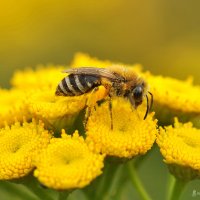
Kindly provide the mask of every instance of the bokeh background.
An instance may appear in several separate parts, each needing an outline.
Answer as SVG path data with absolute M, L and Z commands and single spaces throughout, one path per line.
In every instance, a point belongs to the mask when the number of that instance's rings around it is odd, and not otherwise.
M 120 61 L 126 63 L 141 63 L 144 67 L 156 74 L 170 75 L 184 79 L 190 75 L 194 75 L 196 83 L 200 83 L 200 74 L 199 70 L 200 62 L 200 14 L 199 10 L 200 6 L 200 1 L 196 0 L 191 1 L 185 0 L 153 0 L 149 1 L 143 0 L 103 0 L 99 1 L 89 0 L 28 0 L 11 0 L 7 1 L 0 1 L 0 85 L 4 87 L 9 87 L 9 79 L 15 69 L 22 68 L 29 66 L 35 67 L 38 64 L 69 64 L 75 52 L 80 51 L 85 52 L 102 59 L 109 59 L 115 61 Z
M 149 1 L 145 0 L 103 0 L 99 1 L 89 0 L 17 0 L 10 0 L 6 1 L 0 0 L 0 86 L 9 88 L 9 80 L 16 69 L 22 69 L 28 66 L 34 67 L 39 64 L 69 64 L 76 52 L 84 52 L 101 59 L 107 59 L 131 64 L 136 63 L 141 63 L 145 70 L 149 70 L 155 74 L 159 74 L 168 75 L 182 79 L 186 79 L 189 75 L 193 75 L 195 79 L 195 83 L 200 83 L 200 11 L 200 0 L 194 0 L 190 1 L 186 0 L 153 0 Z M 147 189 L 154 199 L 163 199 L 167 187 L 168 171 L 166 166 L 163 162 L 158 149 L 155 147 L 139 170 L 139 174 Z M 200 191 L 199 181 L 194 181 L 187 186 L 182 199 L 193 199 L 192 194 L 193 190 Z M 135 198 L 140 199 L 138 195 L 133 189 L 131 183 L 127 182 L 123 192 L 125 200 Z M 13 197 L 12 192 L 7 192 L 3 189 L 5 184 L 1 183 L 0 192 L 1 196 L 4 200 L 9 199 L 19 199 L 16 195 Z

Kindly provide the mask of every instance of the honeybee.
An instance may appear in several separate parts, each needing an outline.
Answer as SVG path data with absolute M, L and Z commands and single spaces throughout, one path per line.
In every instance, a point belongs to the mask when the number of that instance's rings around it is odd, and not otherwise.
M 75 96 L 84 94 L 89 92 L 94 89 L 98 88 L 98 86 L 103 85 L 106 89 L 108 91 L 108 95 L 110 99 L 114 96 L 118 96 L 122 97 L 127 98 L 135 109 L 142 103 L 145 97 L 147 102 L 146 112 L 144 116 L 145 120 L 152 106 L 153 102 L 153 95 L 148 90 L 148 86 L 144 79 L 138 76 L 134 71 L 124 67 L 116 66 L 112 66 L 107 68 L 100 68 L 88 67 L 74 68 L 68 69 L 62 72 L 68 73 L 69 75 L 62 79 L 58 85 L 55 94 L 61 96 Z M 152 95 L 151 96 L 151 100 L 149 104 L 149 101 L 148 94 Z M 112 107 L 110 100 L 110 111 Z M 112 119 L 112 110 L 110 113 Z M 111 129 L 114 127 L 111 123 Z

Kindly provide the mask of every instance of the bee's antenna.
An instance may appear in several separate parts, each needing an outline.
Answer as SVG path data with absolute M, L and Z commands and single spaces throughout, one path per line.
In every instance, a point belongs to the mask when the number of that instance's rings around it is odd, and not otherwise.
M 146 111 L 144 118 L 144 120 L 145 120 L 149 112 L 149 104 L 148 95 L 146 95 L 147 104 Z
M 153 94 L 152 93 L 148 91 L 148 92 L 151 96 L 151 100 L 149 108 L 150 111 L 153 105 Z

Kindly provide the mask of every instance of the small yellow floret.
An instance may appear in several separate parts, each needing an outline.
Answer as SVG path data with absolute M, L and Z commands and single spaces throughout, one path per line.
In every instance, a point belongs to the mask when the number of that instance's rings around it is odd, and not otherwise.
M 77 113 L 85 107 L 87 97 L 84 95 L 71 97 L 61 96 L 55 96 L 55 91 L 53 90 L 37 90 L 32 92 L 26 102 L 30 111 L 33 115 L 41 116 L 42 118 L 49 119 L 55 119 L 69 115 L 69 116 Z
M 92 92 L 78 96 L 55 96 L 55 91 L 53 90 L 37 90 L 30 92 L 29 93 L 29 98 L 27 98 L 25 102 L 30 113 L 33 116 L 43 120 L 48 125 L 58 128 L 58 130 L 62 128 L 65 128 L 72 125 L 77 116 L 81 110 L 83 110 L 86 106 L 90 106 L 91 107 L 95 105 L 97 101 L 98 101 L 105 98 L 107 94 L 106 90 L 103 86 L 99 86 L 95 92 Z
M 121 98 L 115 98 L 112 102 L 113 126 L 113 130 L 111 130 L 111 119 L 109 109 L 108 102 L 103 103 L 102 105 L 93 110 L 87 124 L 87 136 L 86 140 L 90 147 L 95 151 L 99 151 L 106 154 L 111 156 L 122 157 L 130 158 L 140 154 L 145 154 L 152 146 L 155 140 L 157 131 L 156 126 L 157 121 L 152 119 L 153 113 L 149 114 L 147 118 L 143 120 L 144 115 L 146 110 L 143 106 L 139 106 L 137 110 L 133 109 L 129 102 L 125 99 Z
M 21 122 L 22 122 L 24 117 L 27 119 L 31 118 L 30 117 L 27 107 L 25 103 L 25 99 L 29 96 L 26 93 L 20 90 L 16 89 L 6 90 L 0 89 L 0 97 L 1 95 L 0 102 L 0 127 L 4 127 L 6 123 L 7 124 L 9 125 L 13 123 L 17 120 Z
M 58 84 L 66 75 L 66 73 L 62 73 L 63 70 L 67 68 L 63 66 L 58 66 L 50 65 L 48 66 L 38 66 L 36 70 L 30 69 L 29 69 L 18 71 L 15 72 L 13 78 L 11 79 L 11 83 L 14 87 L 22 90 L 43 89 L 49 90 L 47 89 L 53 89 L 55 90 Z
M 155 105 L 160 103 L 160 106 L 165 106 L 174 110 L 177 111 L 196 113 L 200 113 L 200 86 L 197 86 L 193 85 L 191 80 L 189 79 L 185 81 L 182 81 L 174 78 L 159 76 L 154 76 L 147 72 L 146 77 L 147 81 L 150 86 L 150 89 L 154 96 Z
M 186 168 L 191 168 L 191 170 L 195 171 L 195 169 L 198 173 L 199 176 L 200 174 L 200 130 L 193 127 L 192 123 L 189 122 L 184 124 L 180 123 L 176 118 L 175 122 L 174 127 L 170 126 L 164 128 L 166 129 L 160 128 L 160 134 L 158 135 L 157 142 L 160 148 L 160 150 L 164 158 L 164 161 L 169 165 L 174 165 Z M 182 173 L 183 175 L 184 177 L 184 173 Z
M 48 148 L 43 151 L 36 160 L 36 165 L 37 169 L 35 170 L 34 175 L 38 178 L 40 182 L 48 187 L 62 190 L 66 189 L 81 188 L 87 185 L 95 178 L 102 173 L 103 164 L 104 156 L 99 154 L 94 153 L 90 151 L 83 138 L 78 135 L 78 132 L 75 132 L 73 136 L 66 135 L 64 131 L 62 134 L 62 138 L 53 138 Z
M 14 179 L 22 177 L 28 174 L 34 167 L 33 162 L 33 158 L 44 148 L 46 148 L 50 140 L 51 136 L 47 130 L 44 130 L 43 124 L 41 122 L 38 124 L 34 121 L 30 123 L 24 122 L 22 126 L 18 121 L 10 127 L 6 127 L 0 130 L 0 179 L 3 180 Z

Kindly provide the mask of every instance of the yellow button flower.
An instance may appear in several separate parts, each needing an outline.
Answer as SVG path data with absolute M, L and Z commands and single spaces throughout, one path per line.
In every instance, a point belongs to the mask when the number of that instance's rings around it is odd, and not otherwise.
M 173 78 L 160 76 L 156 76 L 149 74 L 151 73 L 146 73 L 146 78 L 148 83 L 149 83 L 151 91 L 154 95 L 155 105 L 158 104 L 163 107 L 164 106 L 176 111 L 186 112 L 199 113 L 200 113 L 200 86 L 197 86 L 193 85 L 191 80 L 189 79 L 185 81 L 183 81 Z
M 103 99 L 107 94 L 105 88 L 101 85 L 98 90 L 94 92 L 78 96 L 69 97 L 65 96 L 55 96 L 55 90 L 37 90 L 29 91 L 29 98 L 27 98 L 25 102 L 30 113 L 33 116 L 43 120 L 48 125 L 58 128 L 58 130 L 72 125 L 76 117 L 82 109 L 83 110 L 86 106 L 91 106 L 93 105 L 99 100 Z
M 160 128 L 160 134 L 159 134 L 157 139 L 157 143 L 164 158 L 164 160 L 168 165 L 170 169 L 171 172 L 176 176 L 181 179 L 192 179 L 199 176 L 200 174 L 200 130 L 193 127 L 192 123 L 188 122 L 183 124 L 179 122 L 176 118 L 175 120 L 174 127 L 170 126 L 164 128 L 166 129 Z
M 30 111 L 33 114 L 39 115 L 43 117 L 44 118 L 55 118 L 62 117 L 66 115 L 71 115 L 78 112 L 82 109 L 83 109 L 86 103 L 86 99 L 87 99 L 85 95 L 71 97 L 55 96 L 55 91 L 53 90 L 45 90 L 47 91 L 40 90 L 36 90 L 31 93 L 29 99 L 27 99 L 27 103 Z
M 91 67 L 107 67 L 111 65 L 113 65 L 113 63 L 111 61 L 107 60 L 102 61 L 96 58 L 91 57 L 87 54 L 83 53 L 76 53 L 72 62 L 71 66 L 74 67 L 82 67 L 86 66 Z
M 111 130 L 111 119 L 109 109 L 108 102 L 103 103 L 102 105 L 93 110 L 87 124 L 87 136 L 86 140 L 89 146 L 95 151 L 99 151 L 108 155 L 112 156 L 129 158 L 133 157 L 137 155 L 144 154 L 151 148 L 155 140 L 157 131 L 156 126 L 157 121 L 152 119 L 154 114 L 152 112 L 144 121 L 143 119 L 146 109 L 144 104 L 138 107 L 137 110 L 133 109 L 130 103 L 126 99 L 120 98 L 116 98 L 112 100 L 113 127 L 113 130 Z
M 36 161 L 36 165 L 37 169 L 36 169 L 34 174 L 39 180 L 43 184 L 48 187 L 61 190 L 77 188 L 81 188 L 87 185 L 95 178 L 102 173 L 101 169 L 103 168 L 103 164 L 104 156 L 99 154 L 94 153 L 90 150 L 82 137 L 78 135 L 78 132 L 75 132 L 73 136 L 66 135 L 63 130 L 62 138 L 53 138 L 47 149 L 46 149 L 37 157 Z
M 48 90 L 49 89 L 53 89 L 55 90 L 60 80 L 62 80 L 66 75 L 67 74 L 61 72 L 67 67 L 62 66 L 58 66 L 50 65 L 48 66 L 38 66 L 36 70 L 30 69 L 29 69 L 18 71 L 15 72 L 12 79 L 11 78 L 11 83 L 14 87 L 22 90 L 37 89 L 44 89 Z
M 47 146 L 50 140 L 51 136 L 47 130 L 44 130 L 43 124 L 41 122 L 37 123 L 34 121 L 30 123 L 24 122 L 22 126 L 18 121 L 10 127 L 6 127 L 0 130 L 0 179 L 2 180 L 14 179 L 22 177 L 26 175 L 34 168 L 33 161 L 33 157 L 38 154 L 41 150 Z
M 28 110 L 25 103 L 25 99 L 27 98 L 27 94 L 24 92 L 20 90 L 16 89 L 6 90 L 0 89 L 0 97 L 1 95 L 0 102 L 0 127 L 4 127 L 6 123 L 7 124 L 9 125 L 13 123 L 17 120 L 21 122 L 22 122 L 24 117 L 27 119 L 31 118 L 30 117 Z

